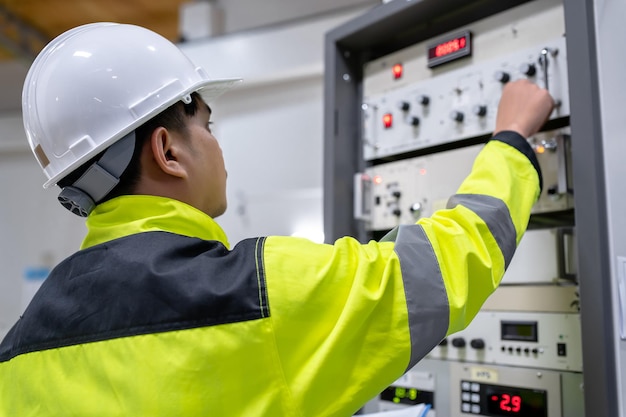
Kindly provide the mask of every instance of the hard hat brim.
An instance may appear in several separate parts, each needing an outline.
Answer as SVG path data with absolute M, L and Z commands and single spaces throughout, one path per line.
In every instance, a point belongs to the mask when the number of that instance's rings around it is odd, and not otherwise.
M 231 89 L 236 85 L 242 82 L 243 80 L 239 78 L 234 78 L 230 79 L 226 79 L 212 80 L 206 83 L 202 83 L 202 87 L 194 90 L 199 93 L 203 99 L 207 104 L 212 102 Z
M 225 79 L 204 80 L 192 86 L 171 100 L 164 102 L 161 106 L 156 108 L 142 118 L 138 119 L 134 123 L 105 142 L 104 146 L 87 154 L 78 160 L 71 167 L 70 172 L 89 160 L 100 152 L 105 149 L 169 107 L 182 99 L 186 96 L 195 92 L 199 93 L 203 100 L 208 104 L 212 102 L 244 80 L 237 78 Z M 42 186 L 46 189 L 56 184 L 69 173 L 65 171 L 53 176 Z

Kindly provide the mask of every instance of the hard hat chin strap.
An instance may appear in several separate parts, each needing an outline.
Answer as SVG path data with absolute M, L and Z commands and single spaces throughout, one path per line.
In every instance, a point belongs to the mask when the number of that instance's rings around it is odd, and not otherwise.
M 60 203 L 73 213 L 86 218 L 93 209 L 119 182 L 120 177 L 129 164 L 134 152 L 135 144 L 135 135 L 133 131 L 109 147 L 100 159 L 92 164 L 77 181 L 70 186 L 63 188 L 58 197 Z

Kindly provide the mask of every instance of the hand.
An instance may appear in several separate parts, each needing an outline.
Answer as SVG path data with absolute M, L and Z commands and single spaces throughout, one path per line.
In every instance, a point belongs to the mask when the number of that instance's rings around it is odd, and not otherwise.
M 554 107 L 554 101 L 547 90 L 541 88 L 527 79 L 521 79 L 516 81 L 508 83 L 504 86 L 503 92 L 499 103 L 494 134 L 506 130 L 512 130 L 527 138 L 538 132 L 541 127 L 547 120 Z

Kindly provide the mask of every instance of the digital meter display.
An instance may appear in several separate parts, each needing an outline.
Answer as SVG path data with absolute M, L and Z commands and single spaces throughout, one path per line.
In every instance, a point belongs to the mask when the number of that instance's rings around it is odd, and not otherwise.
M 380 394 L 380 399 L 384 401 L 389 401 L 398 404 L 416 405 L 424 403 L 433 405 L 434 393 L 432 392 L 410 387 L 394 386 L 390 386 Z
M 428 67 L 432 68 L 445 63 L 467 56 L 471 55 L 471 32 L 465 30 L 465 32 L 448 37 L 428 46 Z
M 486 399 L 488 416 L 506 417 L 510 416 L 521 417 L 547 417 L 547 393 L 543 390 L 518 388 L 490 385 L 484 385 L 484 396 Z
M 461 411 L 464 413 L 480 414 L 481 416 L 496 417 L 548 417 L 547 390 L 529 388 L 515 387 L 482 383 L 474 381 L 461 381 Z
M 537 342 L 538 340 L 537 322 L 504 321 L 501 321 L 501 340 L 516 341 Z

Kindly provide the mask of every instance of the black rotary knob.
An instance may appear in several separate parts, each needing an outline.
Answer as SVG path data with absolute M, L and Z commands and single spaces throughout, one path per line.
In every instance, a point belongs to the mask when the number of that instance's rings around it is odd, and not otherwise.
M 510 81 L 510 76 L 507 72 L 503 71 L 497 71 L 495 75 L 496 80 L 504 84 Z
M 457 111 L 452 111 L 450 114 L 451 119 L 457 122 L 461 122 L 464 120 L 464 116 L 463 112 Z
M 521 64 L 520 71 L 527 76 L 534 76 L 536 73 L 536 67 L 534 64 L 530 63 Z
M 453 338 L 451 343 L 452 343 L 453 346 L 457 348 L 463 348 L 466 346 L 466 342 L 464 338 L 460 337 L 456 337 L 458 338 Z
M 470 346 L 475 349 L 480 350 L 485 348 L 485 343 L 483 339 L 472 339 L 470 343 Z
M 482 117 L 486 115 L 487 113 L 487 106 L 483 105 L 477 105 L 473 107 L 473 110 L 474 114 L 480 117 Z

